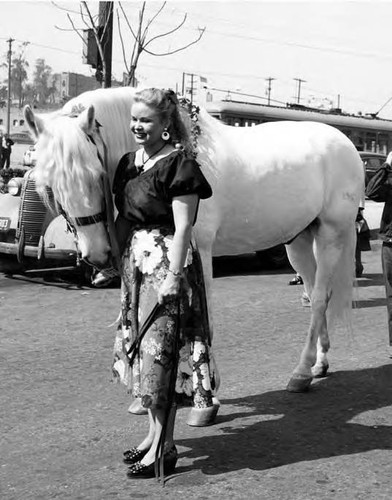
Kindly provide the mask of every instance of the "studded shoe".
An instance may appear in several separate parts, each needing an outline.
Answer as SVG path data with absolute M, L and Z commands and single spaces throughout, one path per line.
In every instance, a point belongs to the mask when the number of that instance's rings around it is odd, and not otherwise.
M 122 454 L 124 455 L 123 462 L 130 465 L 139 462 L 146 454 L 148 450 L 139 450 L 138 448 L 134 447 L 126 451 Z
M 148 465 L 143 464 L 140 461 L 135 463 L 130 467 L 128 469 L 127 473 L 127 477 L 136 479 L 141 478 L 151 478 L 155 477 L 155 462 Z M 169 475 L 174 472 L 178 457 L 178 453 L 176 448 L 174 445 L 173 448 L 164 454 L 163 462 L 164 468 L 164 474 Z

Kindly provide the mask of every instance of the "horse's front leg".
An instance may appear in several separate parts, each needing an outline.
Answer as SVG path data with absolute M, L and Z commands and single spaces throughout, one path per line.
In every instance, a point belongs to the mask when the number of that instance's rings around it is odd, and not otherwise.
M 306 341 L 300 357 L 299 363 L 295 369 L 286 389 L 291 392 L 303 392 L 308 390 L 314 376 L 318 376 L 323 370 L 324 376 L 328 366 L 326 359 L 326 355 L 329 349 L 329 339 L 327 329 L 326 311 L 327 311 L 329 297 L 325 293 L 324 297 L 318 296 L 315 288 L 311 301 L 312 313 L 311 322 Z

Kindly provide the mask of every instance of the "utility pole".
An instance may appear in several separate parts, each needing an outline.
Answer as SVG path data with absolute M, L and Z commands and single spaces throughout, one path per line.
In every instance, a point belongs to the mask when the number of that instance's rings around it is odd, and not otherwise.
M 15 40 L 11 38 L 6 41 L 9 45 L 8 56 L 8 83 L 7 104 L 7 135 L 11 134 L 10 133 L 10 123 L 11 101 L 11 70 L 12 48 L 12 44 Z
M 272 86 L 271 85 L 272 81 L 276 79 L 275 78 L 269 77 L 264 80 L 268 81 L 267 93 L 268 99 L 267 104 L 270 105 L 270 99 Z
M 306 81 L 302 79 L 298 78 L 294 78 L 294 80 L 298 82 L 298 86 L 297 87 L 298 91 L 297 92 L 297 103 L 300 104 L 300 99 L 301 85 L 302 83 L 306 83 Z
M 99 2 L 99 25 L 102 32 L 101 43 L 103 52 L 104 62 L 103 66 L 105 69 L 103 77 L 102 86 L 105 88 L 111 87 L 112 71 L 112 51 L 113 29 L 113 2 Z
M 186 96 L 186 90 L 187 92 L 186 86 L 186 82 L 185 77 L 187 76 L 191 78 L 190 91 L 190 97 L 191 105 L 193 102 L 193 97 L 194 91 L 193 93 L 194 85 L 194 78 L 196 75 L 183 72 L 182 83 L 182 95 Z
M 193 103 L 193 96 L 194 80 L 194 76 L 196 75 L 192 74 L 190 75 L 191 77 L 191 81 L 190 94 L 191 106 Z

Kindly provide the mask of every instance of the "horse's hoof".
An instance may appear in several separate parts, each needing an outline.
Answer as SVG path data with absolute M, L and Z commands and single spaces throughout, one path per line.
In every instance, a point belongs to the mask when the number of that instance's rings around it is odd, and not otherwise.
M 141 405 L 141 400 L 140 398 L 136 398 L 131 404 L 128 409 L 128 412 L 133 414 L 140 415 L 144 415 L 148 414 L 148 410 Z
M 314 378 L 323 378 L 327 376 L 328 374 L 329 365 L 328 364 L 326 365 L 322 365 L 314 366 L 312 369 L 312 374 Z
M 211 425 L 215 423 L 215 419 L 219 409 L 220 404 L 213 404 L 212 406 L 205 408 L 192 408 L 190 412 L 188 417 L 187 424 L 190 426 L 202 427 Z
M 291 377 L 291 378 L 287 386 L 287 391 L 297 393 L 304 392 L 308 391 L 312 381 L 312 377 L 296 374 Z

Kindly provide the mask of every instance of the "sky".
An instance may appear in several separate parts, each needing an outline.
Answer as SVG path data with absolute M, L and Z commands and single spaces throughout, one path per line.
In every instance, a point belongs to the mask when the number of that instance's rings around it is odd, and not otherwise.
M 139 60 L 137 75 L 141 84 L 181 89 L 183 73 L 201 76 L 207 79 L 207 85 L 214 90 L 214 98 L 224 97 L 230 89 L 233 98 L 246 99 L 239 94 L 257 95 L 266 98 L 267 79 L 271 77 L 271 98 L 273 103 L 297 102 L 299 80 L 301 80 L 300 103 L 319 105 L 327 103 L 351 113 L 379 113 L 379 117 L 392 119 L 392 38 L 391 34 L 392 0 L 340 1 L 315 0 L 298 2 L 278 0 L 206 1 L 169 0 L 161 13 L 151 26 L 149 38 L 169 31 L 174 28 L 187 16 L 183 27 L 170 36 L 160 37 L 150 44 L 151 50 L 162 53 L 181 47 L 195 40 L 201 27 L 206 29 L 200 41 L 185 50 L 169 56 L 154 57 L 144 53 Z M 73 29 L 67 16 L 71 17 L 76 28 L 86 28 L 79 15 L 80 3 L 71 1 L 6 1 L 0 0 L 0 63 L 5 62 L 9 38 L 15 39 L 12 45 L 15 54 L 20 52 L 23 42 L 29 42 L 24 53 L 32 71 L 37 58 L 43 58 L 54 72 L 70 71 L 93 76 L 95 71 L 82 62 L 82 40 Z M 125 68 L 117 21 L 115 13 L 113 57 L 113 76 L 121 80 Z M 137 25 L 137 17 L 141 2 L 128 0 L 121 3 L 133 26 Z M 121 31 L 127 55 L 132 50 L 132 37 L 123 21 Z M 149 20 L 164 2 L 148 1 L 146 11 Z M 99 2 L 87 2 L 96 13 Z M 0 74 L 0 81 L 7 77 L 4 68 Z M 116 12 L 120 3 L 114 2 Z

